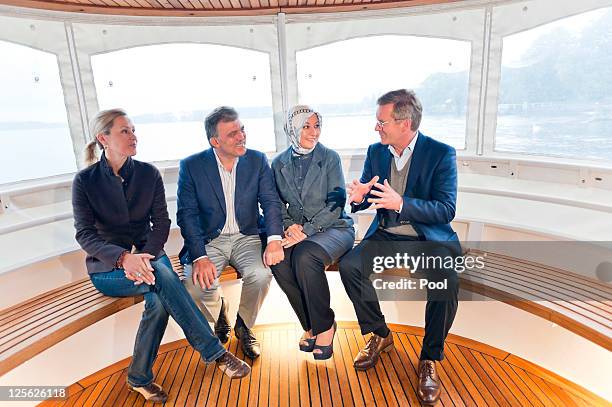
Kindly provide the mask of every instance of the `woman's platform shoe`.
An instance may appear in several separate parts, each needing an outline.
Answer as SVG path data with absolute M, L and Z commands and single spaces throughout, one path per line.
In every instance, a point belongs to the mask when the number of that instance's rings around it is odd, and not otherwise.
M 326 360 L 330 358 L 333 354 L 333 342 L 337 329 L 337 325 L 335 320 L 333 325 L 334 331 L 330 345 L 318 345 L 314 344 L 313 350 L 320 350 L 320 352 L 314 352 L 313 355 L 315 360 Z
M 304 334 L 300 340 L 299 345 L 299 347 L 300 351 L 305 352 L 312 352 L 314 348 L 316 339 L 316 337 L 311 337 L 307 338 L 305 337 L 306 333 L 304 333 Z

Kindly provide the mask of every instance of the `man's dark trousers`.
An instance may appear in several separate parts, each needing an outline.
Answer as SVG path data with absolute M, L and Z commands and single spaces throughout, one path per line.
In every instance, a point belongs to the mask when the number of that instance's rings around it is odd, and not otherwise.
M 434 242 L 420 242 L 417 238 L 389 233 L 379 228 L 371 236 L 364 240 L 341 259 L 339 266 L 342 282 L 354 306 L 363 336 L 384 326 L 385 322 L 384 316 L 381 311 L 378 298 L 370 277 L 373 273 L 372 264 L 372 256 L 394 256 L 398 251 L 407 252 L 416 256 L 422 253 L 427 256 L 440 255 L 456 256 L 460 254 L 456 251 L 454 243 L 448 246 Z M 437 290 L 428 290 L 425 317 L 425 333 L 420 360 L 442 360 L 445 339 L 453 323 L 457 310 L 458 279 L 455 270 L 451 268 L 428 270 L 425 277 L 430 281 L 440 281 L 446 279 L 448 287 L 442 293 Z

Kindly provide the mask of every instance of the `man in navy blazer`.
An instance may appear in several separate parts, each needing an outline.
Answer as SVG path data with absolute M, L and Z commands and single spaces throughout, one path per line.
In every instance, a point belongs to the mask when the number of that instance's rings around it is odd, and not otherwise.
M 362 334 L 373 333 L 366 346 L 355 358 L 354 365 L 357 370 L 365 370 L 375 365 L 381 352 L 392 350 L 393 338 L 385 322 L 370 276 L 373 272 L 368 254 L 385 254 L 394 256 L 397 246 L 418 252 L 408 254 L 420 256 L 422 247 L 435 247 L 435 251 L 456 256 L 461 252 L 457 236 L 450 225 L 455 215 L 457 188 L 457 174 L 455 152 L 453 148 L 426 136 L 418 131 L 423 109 L 414 92 L 402 89 L 386 93 L 378 99 L 376 131 L 380 134 L 381 141 L 369 147 L 361 178 L 349 187 L 352 212 L 370 208 L 376 209 L 376 215 L 363 241 L 341 260 L 339 267 L 343 283 L 356 311 Z M 456 314 L 458 285 L 455 269 L 443 269 L 429 274 L 428 278 L 446 279 L 447 287 L 443 295 L 433 296 L 433 290 L 427 290 L 425 333 L 419 366 L 419 382 L 418 395 L 425 404 L 433 404 L 439 399 L 440 384 L 436 371 L 435 360 L 442 360 L 444 342 Z
M 218 278 L 223 269 L 230 264 L 241 274 L 243 283 L 235 330 L 245 355 L 253 359 L 260 355 L 260 346 L 251 330 L 255 323 L 258 312 L 268 291 L 272 276 L 269 266 L 279 263 L 285 256 L 280 240 L 283 232 L 281 204 L 277 194 L 272 172 L 264 153 L 246 148 L 246 134 L 235 110 L 229 107 L 218 107 L 205 118 L 205 129 L 211 148 L 186 158 L 180 162 L 178 183 L 177 220 L 185 243 L 180 255 L 187 277 L 185 283 L 188 290 L 206 317 L 215 323 L 215 331 L 222 342 L 227 342 L 231 330 L 227 314 L 228 306 L 225 299 L 221 296 Z M 267 235 L 267 244 L 264 252 L 260 236 Z

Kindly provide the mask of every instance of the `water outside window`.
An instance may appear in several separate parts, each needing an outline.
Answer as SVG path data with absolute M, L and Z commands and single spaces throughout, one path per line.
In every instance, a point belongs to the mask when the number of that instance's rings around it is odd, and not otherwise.
M 495 150 L 499 151 L 583 159 L 612 161 L 612 8 L 608 7 L 559 20 L 533 29 L 504 38 L 500 94 L 499 99 Z
M 445 39 L 409 36 L 387 35 L 346 40 L 296 52 L 299 98 L 300 103 L 310 104 L 323 114 L 322 143 L 333 148 L 364 148 L 380 139 L 374 129 L 377 98 L 388 91 L 403 88 L 414 89 L 423 105 L 423 118 L 420 128 L 423 133 L 460 149 L 465 149 L 468 85 L 471 47 L 469 42 Z
M 0 128 L 0 184 L 45 177 L 74 172 L 77 168 L 66 112 L 63 92 L 59 72 L 57 57 L 53 54 L 8 42 L 0 41 Z
M 247 147 L 263 151 L 275 151 L 275 141 L 272 106 L 269 57 L 267 53 L 226 46 L 206 44 L 162 44 L 128 49 L 92 56 L 91 60 L 99 105 L 101 109 L 120 107 L 125 109 L 133 121 L 139 141 L 137 159 L 144 161 L 156 161 L 181 159 L 209 147 L 204 128 L 204 117 L 214 108 L 221 105 L 228 105 L 237 109 L 247 132 Z

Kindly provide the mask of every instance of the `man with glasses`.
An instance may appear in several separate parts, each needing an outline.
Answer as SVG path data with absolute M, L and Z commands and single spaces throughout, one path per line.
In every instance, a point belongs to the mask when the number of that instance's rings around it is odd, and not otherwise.
M 376 130 L 381 141 L 369 147 L 360 181 L 354 180 L 349 189 L 349 200 L 353 212 L 369 208 L 376 209 L 376 215 L 362 242 L 341 259 L 339 266 L 342 281 L 353 304 L 363 335 L 372 333 L 366 346 L 358 353 L 353 366 L 358 370 L 365 370 L 375 366 L 381 352 L 393 349 L 393 337 L 385 322 L 371 277 L 373 272 L 372 263 L 367 263 L 372 255 L 386 254 L 392 257 L 399 247 L 417 252 L 408 254 L 421 255 L 421 247 L 443 247 L 452 247 L 449 252 L 455 255 L 461 254 L 458 239 L 450 224 L 455 215 L 457 188 L 457 172 L 454 148 L 426 136 L 419 131 L 422 107 L 414 92 L 401 89 L 386 93 L 378 99 Z M 428 278 L 444 278 L 447 287 L 441 295 L 436 295 L 428 286 L 425 319 L 425 332 L 418 370 L 419 379 L 418 396 L 424 404 L 435 404 L 441 392 L 435 362 L 443 359 L 444 342 L 456 314 L 458 283 L 455 269 L 427 273 Z

